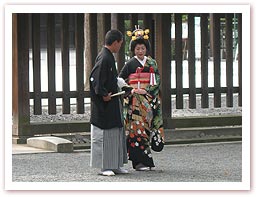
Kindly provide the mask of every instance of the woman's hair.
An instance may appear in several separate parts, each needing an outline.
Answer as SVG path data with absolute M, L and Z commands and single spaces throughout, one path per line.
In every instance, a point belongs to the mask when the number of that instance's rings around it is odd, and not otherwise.
M 134 56 L 134 51 L 137 44 L 144 44 L 147 50 L 146 55 L 149 55 L 150 51 L 150 43 L 148 39 L 145 39 L 141 37 L 136 38 L 138 39 L 132 40 L 131 40 L 129 45 L 129 49 Z
M 106 33 L 105 38 L 105 45 L 109 46 L 112 45 L 113 42 L 118 41 L 118 42 L 122 40 L 123 38 L 123 34 L 118 30 L 113 29 L 111 30 L 110 30 Z

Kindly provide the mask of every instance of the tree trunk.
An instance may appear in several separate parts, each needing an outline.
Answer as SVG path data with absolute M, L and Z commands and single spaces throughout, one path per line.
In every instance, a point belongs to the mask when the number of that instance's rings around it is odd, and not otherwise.
M 92 67 L 91 62 L 92 64 L 91 56 L 90 39 L 90 14 L 88 13 L 86 14 L 85 15 L 84 33 L 85 47 L 85 79 L 85 91 L 89 91 L 89 77 L 91 70 Z

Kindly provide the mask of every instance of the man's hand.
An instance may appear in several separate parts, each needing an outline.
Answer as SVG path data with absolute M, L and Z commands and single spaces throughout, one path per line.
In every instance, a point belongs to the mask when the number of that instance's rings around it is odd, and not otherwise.
M 106 102 L 110 101 L 111 99 L 111 93 L 112 95 L 111 91 L 107 96 L 103 96 L 103 100 Z

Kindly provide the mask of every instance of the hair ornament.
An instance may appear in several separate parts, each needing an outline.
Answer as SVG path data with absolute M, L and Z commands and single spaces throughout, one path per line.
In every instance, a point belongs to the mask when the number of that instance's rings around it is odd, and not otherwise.
M 139 28 L 139 24 L 138 27 L 135 25 L 135 30 L 133 32 L 129 31 L 125 32 L 127 33 L 127 36 L 132 37 L 131 39 L 132 41 L 137 39 L 137 38 L 141 37 L 146 40 L 150 39 L 149 38 L 148 33 L 149 35 L 150 30 L 149 32 L 149 29 L 145 29 L 145 30 Z

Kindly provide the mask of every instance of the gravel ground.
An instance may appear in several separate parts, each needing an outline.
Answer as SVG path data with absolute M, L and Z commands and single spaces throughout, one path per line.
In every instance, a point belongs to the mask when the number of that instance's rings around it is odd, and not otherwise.
M 215 143 L 199 144 L 177 145 L 167 145 L 162 152 L 159 153 L 152 151 L 152 153 L 156 167 L 155 171 L 139 172 L 132 169 L 130 160 L 125 167 L 130 173 L 126 175 L 119 175 L 112 177 L 106 177 L 98 175 L 97 176 L 99 169 L 93 169 L 89 167 L 90 155 L 90 151 L 77 151 L 73 153 L 53 153 L 21 154 L 12 155 L 12 181 L 15 182 L 112 182 L 185 182 L 242 182 L 242 142 L 235 142 L 233 143 Z

